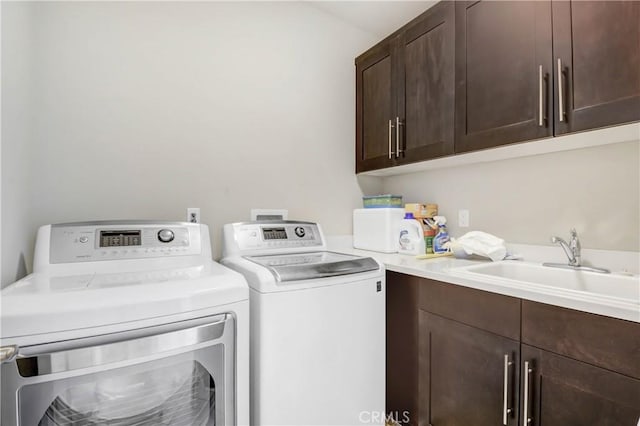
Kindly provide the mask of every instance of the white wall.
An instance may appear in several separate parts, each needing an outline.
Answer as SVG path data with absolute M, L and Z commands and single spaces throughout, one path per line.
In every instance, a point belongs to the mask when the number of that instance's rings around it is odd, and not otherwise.
M 201 207 L 203 219 L 211 228 L 217 256 L 220 251 L 220 230 L 223 223 L 247 219 L 250 207 L 290 208 L 290 217 L 320 221 L 329 235 L 351 233 L 351 209 L 359 206 L 362 193 L 404 193 L 406 201 L 435 201 L 452 221 L 451 232 L 459 235 L 456 217 L 459 207 L 471 210 L 471 228 L 495 233 L 512 242 L 546 244 L 550 234 L 566 235 L 570 226 L 578 227 L 584 247 L 640 251 L 640 162 L 639 143 L 628 143 L 384 178 L 354 177 L 354 57 L 373 45 L 378 39 L 303 3 L 64 2 L 2 3 L 2 286 L 23 275 L 30 266 L 33 238 L 39 225 L 67 221 L 129 218 L 182 220 L 187 206 Z
M 481 230 L 495 234 L 512 243 L 552 245 L 549 241 L 551 234 L 567 237 L 570 228 L 576 227 L 584 248 L 640 251 L 640 141 L 499 161 L 456 167 L 384 178 L 382 184 L 384 193 L 403 194 L 406 202 L 434 202 L 439 204 L 440 213 L 448 217 L 452 236 L 461 235 L 470 230 Z M 458 209 L 468 209 L 470 213 L 470 228 L 458 228 Z
M 2 258 L 0 278 L 2 284 L 13 281 L 17 277 L 24 275 L 27 269 L 27 258 L 30 258 L 34 234 L 30 222 L 30 196 L 29 185 L 31 166 L 31 72 L 32 34 L 31 5 L 26 3 L 20 5 L 2 2 L 0 6 L 2 10 L 1 50 L 2 54 L 1 69 L 2 78 L 1 99 L 2 106 L 1 147 L 1 235 L 1 250 Z
M 211 227 L 216 254 L 220 252 L 220 233 L 223 223 L 248 219 L 250 207 L 289 208 L 291 217 L 319 221 L 328 234 L 345 234 L 351 231 L 351 209 L 360 205 L 362 193 L 354 173 L 354 57 L 376 42 L 376 38 L 303 3 L 72 2 L 43 4 L 9 4 L 3 14 L 3 37 L 14 38 L 10 48 L 21 49 L 30 39 L 28 68 L 23 76 L 3 58 L 3 65 L 34 89 L 30 108 L 18 115 L 32 128 L 32 147 L 24 174 L 32 169 L 31 179 L 21 178 L 3 214 L 3 230 L 11 229 L 28 205 L 28 227 L 18 226 L 12 235 L 4 234 L 3 285 L 15 275 L 17 250 L 27 255 L 27 265 L 31 260 L 29 245 L 38 225 L 68 221 L 129 218 L 183 220 L 187 207 L 201 207 L 203 221 Z M 3 130 L 3 162 L 25 161 L 21 151 L 24 137 Z M 32 8 L 28 35 L 10 24 L 26 8 Z M 28 87 L 18 87 L 22 92 L 3 93 L 3 104 L 18 105 Z M 3 187 L 10 177 L 3 164 Z

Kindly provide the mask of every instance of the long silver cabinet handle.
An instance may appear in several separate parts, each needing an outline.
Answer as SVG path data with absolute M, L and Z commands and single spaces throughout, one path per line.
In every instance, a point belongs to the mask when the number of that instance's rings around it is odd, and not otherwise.
M 503 389 L 503 425 L 506 426 L 508 425 L 508 417 L 512 413 L 513 409 L 508 407 L 509 403 L 509 369 L 513 364 L 513 362 L 509 361 L 509 355 L 505 353 L 504 358 L 504 378 Z
M 529 415 L 529 405 L 530 379 L 530 375 L 533 371 L 528 361 L 524 361 L 524 374 L 523 407 L 523 422 L 522 426 L 526 426 L 531 423 L 532 419 Z
M 392 156 L 395 154 L 392 148 L 392 142 L 393 130 L 394 124 L 393 126 L 393 121 L 390 119 L 388 123 L 388 143 L 389 147 L 388 152 L 388 159 L 392 159 Z
M 538 110 L 539 116 L 539 121 L 538 123 L 540 127 L 544 127 L 545 125 L 544 102 L 544 87 L 543 68 L 541 64 L 539 67 L 539 112 Z
M 399 117 L 396 117 L 396 158 L 400 157 L 400 154 L 404 152 L 405 151 L 400 148 L 401 132 L 400 127 L 404 125 L 404 124 L 400 119 Z
M 564 122 L 565 120 L 564 102 L 563 97 L 563 76 L 562 63 L 560 57 L 557 60 L 557 74 L 558 84 L 557 82 L 558 88 L 558 106 L 559 122 Z

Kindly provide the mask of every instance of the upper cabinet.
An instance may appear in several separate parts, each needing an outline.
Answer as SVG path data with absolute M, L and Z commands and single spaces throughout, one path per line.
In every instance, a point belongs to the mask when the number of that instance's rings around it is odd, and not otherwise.
M 417 21 L 409 24 L 399 36 L 399 46 L 400 58 L 398 62 L 397 121 L 400 125 L 399 140 L 400 152 L 398 158 L 401 164 L 453 154 L 454 132 L 454 63 L 454 8 L 452 3 L 443 2 L 431 9 Z
M 455 152 L 459 153 L 640 120 L 640 1 L 559 1 L 509 2 L 479 1 L 456 3 L 456 133 Z
M 479 1 L 481 2 L 456 2 L 456 133 L 455 152 L 464 152 L 482 149 L 499 145 L 551 136 L 553 123 L 547 118 L 551 109 L 549 75 L 552 71 L 551 4 L 545 1 L 513 2 Z
M 555 135 L 640 120 L 640 1 L 553 1 L 553 44 Z
M 456 153 L 462 153 L 640 120 L 640 1 L 541 1 L 494 1 L 440 2 L 388 38 L 356 59 L 356 125 L 356 171 L 360 172 L 427 160 Z
M 358 59 L 356 80 L 357 88 L 356 96 L 357 126 L 356 144 L 357 172 L 392 166 L 392 137 L 395 106 L 395 93 L 392 78 L 392 41 L 388 40 L 376 46 Z
M 449 2 L 441 2 L 372 49 L 356 59 L 356 171 L 359 172 L 429 159 L 453 153 L 454 133 L 454 4 Z

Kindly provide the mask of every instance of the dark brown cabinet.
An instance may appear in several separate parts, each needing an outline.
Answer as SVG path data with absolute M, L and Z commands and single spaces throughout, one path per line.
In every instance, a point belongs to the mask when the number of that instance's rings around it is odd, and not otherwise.
M 501 1 L 476 1 L 441 2 L 356 59 L 356 173 L 521 142 L 626 123 L 640 120 L 640 1 L 569 1 L 565 0 Z
M 522 374 L 528 375 L 527 381 L 522 380 L 521 391 L 523 412 L 520 425 L 543 426 L 576 426 L 589 425 L 608 426 L 637 425 L 640 420 L 640 380 L 530 346 L 522 344 L 521 355 L 524 365 Z
M 357 62 L 356 124 L 357 128 L 356 145 L 356 167 L 358 172 L 392 166 L 391 146 L 392 142 L 392 117 L 395 111 L 395 89 L 392 79 L 392 40 L 387 40 L 361 56 Z
M 555 130 L 555 135 L 640 120 L 640 1 L 553 1 L 553 37 Z
M 365 171 L 429 159 L 453 153 L 454 129 L 454 8 L 453 2 L 441 2 L 366 53 L 356 58 L 356 172 Z
M 522 404 L 527 403 L 527 416 L 532 426 L 589 425 L 613 426 L 618 425 L 637 425 L 640 420 L 640 324 L 617 319 L 529 301 L 522 301 L 522 341 L 521 356 L 523 364 L 521 374 L 528 374 L 527 387 L 523 379 L 521 388 Z
M 397 122 L 400 126 L 398 146 L 400 151 L 397 158 L 398 165 L 453 154 L 454 132 L 454 6 L 449 2 L 444 2 L 431 9 L 417 21 L 408 25 L 398 37 L 400 59 L 398 63 Z
M 419 290 L 419 336 L 418 365 L 419 425 L 450 426 L 474 425 L 479 426 L 492 426 L 503 424 L 514 426 L 518 424 L 520 331 L 519 325 L 521 308 L 520 299 L 425 279 L 421 279 Z
M 393 282 L 393 286 L 387 286 L 386 292 L 386 408 L 389 418 L 406 425 L 417 426 L 418 398 L 418 384 L 416 378 L 416 373 L 418 369 L 418 291 L 420 283 L 420 278 L 408 275 L 391 272 L 387 272 L 387 282 Z
M 551 107 L 549 74 L 552 70 L 552 54 L 551 3 L 544 1 L 475 1 L 477 2 L 456 2 L 456 134 L 455 149 L 457 153 L 477 150 L 505 144 L 552 136 L 553 123 L 548 120 Z
M 456 6 L 456 154 L 513 143 L 640 120 L 640 2 L 632 1 L 559 1 L 495 2 L 491 1 L 459 2 Z
M 516 341 L 420 310 L 419 319 L 420 340 L 419 347 L 419 416 L 421 425 L 447 426 L 470 425 L 479 426 L 518 425 L 518 395 L 517 391 L 520 344 Z
M 387 356 L 387 401 L 412 411 L 410 425 L 431 426 L 505 425 L 510 426 L 609 426 L 636 425 L 640 420 L 640 324 L 402 274 L 388 272 L 387 336 L 394 335 L 388 341 Z M 390 387 L 389 376 L 395 379 Z M 398 346 L 404 354 L 398 355 Z

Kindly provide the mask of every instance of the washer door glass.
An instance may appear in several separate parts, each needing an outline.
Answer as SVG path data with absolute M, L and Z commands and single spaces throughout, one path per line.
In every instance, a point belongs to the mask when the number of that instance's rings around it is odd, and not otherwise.
M 103 375 L 92 382 L 85 383 L 67 388 L 54 399 L 39 422 L 39 426 L 86 425 L 208 425 L 215 425 L 215 381 L 206 369 L 197 361 L 188 361 L 166 367 L 154 369 L 131 375 L 124 375 L 114 372 L 113 376 Z
M 29 382 L 18 388 L 17 397 L 19 417 L 18 426 L 163 426 L 208 426 L 223 425 L 228 420 L 232 421 L 233 385 L 225 378 L 234 372 L 232 359 L 225 354 L 226 345 L 221 343 L 166 357 L 159 356 L 154 360 L 117 366 L 112 364 L 101 366 L 99 372 L 94 368 L 29 377 L 22 379 Z
M 2 425 L 27 426 L 58 426 L 63 425 L 86 426 L 160 426 L 164 425 L 207 426 L 233 424 L 235 420 L 235 386 L 234 382 L 235 360 L 235 337 L 234 316 L 222 314 L 151 327 L 127 330 L 122 332 L 22 347 L 17 358 L 0 366 L 2 372 L 0 417 Z

